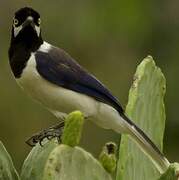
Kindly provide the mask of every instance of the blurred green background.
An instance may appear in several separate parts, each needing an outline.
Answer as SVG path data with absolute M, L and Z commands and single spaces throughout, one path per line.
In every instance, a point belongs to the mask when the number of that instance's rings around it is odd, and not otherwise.
M 34 0 L 30 1 L 26 0 L 0 0 L 0 102 L 0 137 L 10 153 L 18 169 L 20 168 L 23 160 L 31 149 L 25 144 L 25 140 L 34 133 L 57 122 L 56 118 L 31 99 L 21 91 L 14 80 L 9 67 L 7 53 L 9 45 L 11 25 L 14 12 L 19 8 L 26 6 L 30 6 L 39 11 L 41 15 L 43 36 L 45 40 L 55 45 L 62 47 L 91 72 L 99 78 L 120 100 L 124 107 L 127 103 L 128 93 L 136 67 L 145 56 L 149 54 L 153 56 L 158 66 L 160 66 L 167 80 L 166 106 L 167 120 L 164 147 L 164 152 L 170 161 L 179 161 L 179 120 L 178 116 L 179 98 L 178 92 L 179 88 L 179 33 L 179 0 L 152 0 L 148 1 L 138 0 L 133 1 L 117 0 L 106 1 L 82 0 L 73 1 L 71 0 L 55 0 L 51 1 L 43 0 Z M 112 140 L 118 142 L 119 136 L 111 131 L 103 130 L 88 122 L 85 129 L 82 144 L 89 151 L 98 154 L 102 145 L 107 141 Z

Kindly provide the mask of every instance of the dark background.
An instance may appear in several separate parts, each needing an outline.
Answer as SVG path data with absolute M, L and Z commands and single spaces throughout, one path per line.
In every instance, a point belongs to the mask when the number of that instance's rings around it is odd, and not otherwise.
M 178 116 L 179 98 L 178 92 L 179 88 L 179 34 L 179 0 L 152 0 L 148 1 L 138 0 L 133 1 L 117 0 L 106 1 L 82 0 L 73 1 L 71 0 L 37 0 L 28 1 L 22 0 L 0 0 L 0 138 L 3 142 L 10 153 L 18 169 L 20 168 L 23 160 L 31 149 L 24 143 L 27 137 L 40 130 L 56 123 L 56 119 L 38 104 L 34 102 L 24 93 L 20 90 L 11 74 L 8 62 L 7 52 L 9 45 L 11 25 L 14 11 L 21 7 L 30 6 L 37 10 L 41 13 L 42 27 L 43 36 L 46 41 L 63 48 L 70 53 L 73 57 L 101 80 L 120 100 L 124 107 L 127 103 L 128 93 L 136 67 L 140 63 L 143 58 L 149 54 L 153 56 L 157 64 L 162 70 L 167 80 L 167 90 L 165 99 L 167 116 L 166 129 L 164 144 L 164 150 L 166 155 L 170 161 L 179 161 L 178 150 L 179 152 L 179 120 Z M 118 142 L 119 136 L 112 132 L 103 130 L 88 122 L 84 125 L 91 128 L 85 128 L 84 136 L 81 144 L 89 151 L 98 154 L 102 145 L 107 141 L 112 140 Z

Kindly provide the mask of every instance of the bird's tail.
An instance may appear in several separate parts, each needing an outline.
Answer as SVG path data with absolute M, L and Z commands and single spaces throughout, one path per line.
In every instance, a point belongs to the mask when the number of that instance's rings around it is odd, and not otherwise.
M 161 174 L 165 172 L 168 168 L 170 164 L 169 162 L 158 148 L 144 132 L 130 120 L 127 116 L 123 115 L 122 116 L 122 117 L 126 123 L 127 132 L 130 136 L 130 138 L 134 140 L 140 147 L 143 152 L 149 157 L 158 169 Z

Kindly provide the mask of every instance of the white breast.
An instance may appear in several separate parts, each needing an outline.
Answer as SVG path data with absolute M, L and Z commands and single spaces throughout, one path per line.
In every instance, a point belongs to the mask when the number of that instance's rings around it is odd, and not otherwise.
M 36 63 L 34 54 L 32 54 L 28 62 L 26 67 L 23 71 L 22 75 L 20 79 L 17 79 L 18 84 L 34 99 L 38 101 L 44 105 L 49 109 L 55 112 L 56 111 L 65 112 L 63 113 L 68 113 L 75 110 L 81 110 L 87 115 L 95 114 L 98 102 L 88 96 L 87 96 L 58 86 L 49 82 L 40 76 L 36 69 Z

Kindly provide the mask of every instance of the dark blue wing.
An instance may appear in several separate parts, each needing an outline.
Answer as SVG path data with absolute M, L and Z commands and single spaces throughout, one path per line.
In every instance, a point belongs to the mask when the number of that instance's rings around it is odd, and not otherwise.
M 51 47 L 53 48 L 47 53 L 39 51 L 35 54 L 36 61 L 37 65 L 37 69 L 40 75 L 47 80 L 57 85 L 80 93 L 85 94 L 98 100 L 99 101 L 103 102 L 112 106 L 120 113 L 124 112 L 120 104 L 114 96 L 105 88 L 103 84 L 90 74 L 84 69 L 64 51 L 61 49 L 55 47 Z

